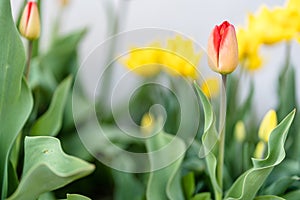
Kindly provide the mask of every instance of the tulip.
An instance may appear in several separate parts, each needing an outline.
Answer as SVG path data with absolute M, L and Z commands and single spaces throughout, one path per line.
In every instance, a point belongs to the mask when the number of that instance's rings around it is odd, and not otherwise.
M 207 53 L 209 57 L 208 59 L 208 63 L 211 69 L 214 71 L 224 75 L 228 74 L 234 71 L 238 64 L 238 45 L 234 26 L 226 21 L 220 25 L 215 27 L 209 36 Z
M 274 110 L 270 110 L 264 117 L 262 121 L 260 126 L 258 136 L 259 134 L 259 138 L 265 142 L 268 142 L 271 132 L 274 130 L 277 125 L 277 116 L 275 111 Z
M 19 30 L 22 36 L 23 36 L 29 40 L 34 40 L 40 37 L 40 19 L 38 7 L 36 2 L 34 1 L 28 1 L 28 2 L 23 12 L 19 26 Z

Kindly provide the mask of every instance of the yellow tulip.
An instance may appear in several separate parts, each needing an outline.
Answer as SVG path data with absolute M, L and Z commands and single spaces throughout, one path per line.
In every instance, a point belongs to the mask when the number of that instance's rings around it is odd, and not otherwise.
M 268 142 L 270 135 L 273 130 L 277 125 L 277 116 L 275 111 L 274 110 L 270 110 L 264 117 L 261 123 L 259 130 L 259 138 L 265 142 Z
M 266 148 L 266 145 L 263 141 L 259 141 L 257 145 L 256 146 L 254 153 L 254 157 L 257 158 L 261 159 L 262 157 L 263 159 Z
M 237 122 L 234 129 L 234 135 L 237 141 L 241 143 L 245 140 L 246 136 L 246 130 L 244 122 L 240 120 L 240 121 Z

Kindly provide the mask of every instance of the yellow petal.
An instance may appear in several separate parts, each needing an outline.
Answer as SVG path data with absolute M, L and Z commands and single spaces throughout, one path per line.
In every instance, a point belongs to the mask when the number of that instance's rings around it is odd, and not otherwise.
M 261 159 L 265 156 L 264 155 L 266 148 L 266 144 L 262 141 L 260 141 L 256 146 L 254 153 L 254 157 L 257 158 Z
M 269 138 L 270 135 L 273 130 L 277 125 L 277 116 L 275 111 L 274 110 L 270 110 L 264 117 L 261 123 L 259 130 L 259 138 L 264 141 L 267 142 L 268 142 Z

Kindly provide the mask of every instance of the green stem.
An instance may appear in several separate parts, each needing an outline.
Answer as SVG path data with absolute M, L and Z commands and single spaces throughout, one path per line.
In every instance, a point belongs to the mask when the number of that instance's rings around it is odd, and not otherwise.
M 216 198 L 218 200 L 222 199 L 223 183 L 223 168 L 224 162 L 225 142 L 225 137 L 226 117 L 226 89 L 227 75 L 222 75 L 222 81 L 224 89 L 221 90 L 220 106 L 219 119 L 219 152 L 218 156 L 217 175 L 217 180 L 221 190 L 220 194 L 217 195 Z
M 33 45 L 33 41 L 29 41 L 28 46 L 28 54 L 26 66 L 26 70 L 25 74 L 27 81 L 29 77 L 30 68 L 32 53 Z

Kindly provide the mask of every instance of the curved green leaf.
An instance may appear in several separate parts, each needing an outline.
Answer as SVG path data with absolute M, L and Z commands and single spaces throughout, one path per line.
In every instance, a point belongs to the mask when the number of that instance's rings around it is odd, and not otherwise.
M 75 194 L 67 194 L 67 200 L 92 200 L 89 198 L 81 195 Z
M 189 173 L 183 177 L 182 183 L 184 191 L 185 197 L 187 199 L 191 199 L 191 198 L 195 191 L 195 177 L 193 172 L 191 172 Z
M 283 196 L 284 199 L 289 200 L 299 200 L 300 192 L 300 190 L 297 190 L 290 192 Z
M 175 152 L 171 152 L 164 154 L 160 154 L 158 158 L 150 155 L 150 163 L 152 167 L 159 165 L 163 160 L 167 160 L 171 153 L 177 152 L 182 153 L 179 159 L 164 168 L 151 172 L 149 178 L 146 191 L 146 195 L 147 199 L 164 200 L 168 199 L 175 200 L 183 200 L 184 198 L 183 192 L 181 187 L 180 174 L 180 167 L 184 156 L 185 148 L 185 144 L 182 140 L 178 138 L 163 132 L 161 132 L 145 141 L 148 152 L 153 152 L 158 150 L 168 145 L 171 141 L 175 143 L 176 149 L 171 149 Z
M 61 128 L 62 124 L 64 110 L 69 90 L 70 90 L 71 85 L 72 81 L 72 77 L 68 77 L 58 86 L 53 96 L 50 107 L 49 108 L 35 123 L 31 129 L 30 134 L 30 135 L 35 136 L 56 136 Z
M 201 193 L 194 196 L 191 200 L 211 200 L 211 194 L 207 192 L 203 193 Z
M 259 196 L 254 199 L 255 200 L 286 200 L 284 198 L 276 196 L 270 195 L 267 195 L 263 196 Z
M 218 134 L 216 129 L 215 120 L 215 115 L 213 111 L 213 109 L 209 101 L 205 95 L 201 90 L 197 84 L 195 83 L 194 85 L 201 101 L 203 106 L 205 121 L 204 128 L 204 132 L 202 136 L 202 140 L 203 148 L 200 156 L 205 156 L 206 163 L 208 172 L 215 192 L 220 192 L 221 190 L 219 185 L 217 181 L 216 174 L 217 161 L 216 157 L 212 151 L 218 141 Z
M 64 186 L 73 181 L 89 174 L 94 170 L 94 166 L 84 161 L 72 156 L 67 155 L 62 151 L 59 140 L 55 138 L 51 137 L 43 136 L 37 137 L 25 137 L 25 156 L 23 172 L 21 181 L 17 189 L 12 196 L 7 199 L 10 200 L 29 200 L 36 199 L 42 194 L 59 188 Z
M 33 103 L 31 93 L 26 83 L 22 79 L 25 63 L 25 53 L 24 48 L 12 16 L 10 0 L 2 0 L 0 3 L 0 67 L 0 178 L 1 176 L 0 185 L 0 199 L 6 198 L 8 186 L 7 179 L 7 171 L 9 154 L 13 144 L 25 123 L 31 111 Z
M 229 190 L 226 196 L 226 199 L 235 199 L 252 200 L 255 196 L 257 192 L 268 176 L 271 172 L 274 167 L 280 163 L 281 163 L 285 156 L 284 144 L 290 127 L 295 115 L 295 109 L 272 131 L 268 144 L 268 156 L 264 159 L 252 159 L 253 163 L 253 168 L 247 171 L 238 178 Z

